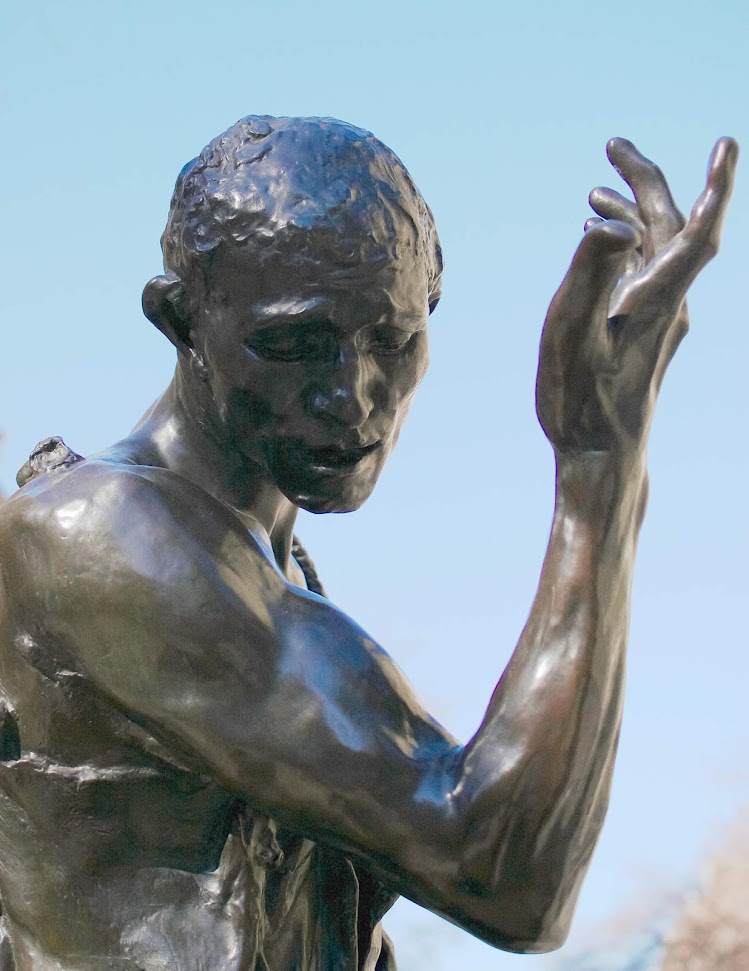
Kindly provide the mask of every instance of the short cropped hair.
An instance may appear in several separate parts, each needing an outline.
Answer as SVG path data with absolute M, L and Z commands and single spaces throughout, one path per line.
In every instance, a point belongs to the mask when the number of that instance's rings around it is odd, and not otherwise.
M 341 276 L 365 262 L 386 262 L 410 252 L 426 266 L 430 311 L 439 300 L 443 260 L 433 215 L 400 159 L 371 133 L 336 119 L 246 116 L 212 141 L 179 173 L 162 242 L 165 270 L 174 272 L 187 284 L 205 274 L 213 254 L 226 242 L 246 246 L 260 264 L 279 255 L 291 262 L 316 262 L 327 254 Z

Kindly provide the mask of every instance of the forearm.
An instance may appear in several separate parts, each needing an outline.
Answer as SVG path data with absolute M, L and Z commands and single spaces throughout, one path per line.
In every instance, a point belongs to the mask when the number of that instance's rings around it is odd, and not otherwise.
M 565 923 L 604 815 L 621 712 L 624 665 L 634 553 L 645 501 L 646 481 L 642 456 L 615 457 L 592 453 L 559 459 L 554 521 L 537 597 L 517 648 L 493 696 L 481 728 L 466 749 L 461 766 L 460 802 L 469 836 L 461 879 L 486 887 L 504 900 L 503 913 L 516 908 L 519 938 L 554 938 L 553 924 Z M 535 921 L 540 925 L 526 935 L 521 932 Z M 508 909 L 508 898 L 517 903 Z

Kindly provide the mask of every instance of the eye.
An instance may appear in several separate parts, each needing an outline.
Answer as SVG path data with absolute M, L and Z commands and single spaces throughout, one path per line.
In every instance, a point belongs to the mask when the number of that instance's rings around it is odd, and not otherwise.
M 292 323 L 287 323 L 270 326 L 258 331 L 245 341 L 245 346 L 256 355 L 266 360 L 287 363 L 318 362 L 326 362 L 334 359 L 337 352 L 337 342 L 332 323 L 328 320 L 309 320 Z
M 396 327 L 387 325 L 382 325 L 372 328 L 368 336 L 368 347 L 377 354 L 394 355 L 406 349 L 416 337 L 418 332 L 408 332 Z

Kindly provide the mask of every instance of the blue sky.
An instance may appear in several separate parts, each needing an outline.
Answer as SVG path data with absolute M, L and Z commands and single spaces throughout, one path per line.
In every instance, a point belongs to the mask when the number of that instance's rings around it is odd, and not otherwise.
M 547 537 L 553 498 L 553 461 L 532 409 L 535 361 L 544 312 L 580 237 L 590 187 L 617 182 L 605 159 L 604 144 L 613 134 L 629 137 L 664 168 L 678 201 L 688 209 L 701 188 L 709 149 L 720 134 L 747 135 L 749 13 L 740 2 L 527 3 L 481 2 L 254 2 L 6 0 L 0 9 L 0 116 L 4 130 L 2 264 L 3 269 L 0 485 L 9 490 L 16 470 L 37 439 L 58 433 L 85 455 L 124 434 L 168 381 L 173 363 L 171 349 L 139 313 L 142 284 L 160 269 L 159 239 L 176 174 L 210 138 L 246 113 L 333 115 L 372 130 L 403 158 L 435 213 L 446 256 L 444 299 L 432 322 L 432 366 L 396 453 L 372 501 L 355 516 L 302 518 L 298 529 L 334 598 L 393 653 L 435 715 L 465 739 L 473 732 L 528 613 Z M 745 292 L 749 195 L 742 167 L 720 254 L 692 289 L 693 328 L 665 382 L 651 445 L 651 497 L 636 574 L 627 706 L 611 810 L 580 904 L 571 950 L 590 941 L 593 927 L 639 895 L 693 882 L 703 848 L 747 796 L 746 633 L 747 462 L 745 441 L 749 348 Z M 405 969 L 471 967 L 472 971 L 553 968 L 557 959 L 503 955 L 406 904 L 390 920 Z

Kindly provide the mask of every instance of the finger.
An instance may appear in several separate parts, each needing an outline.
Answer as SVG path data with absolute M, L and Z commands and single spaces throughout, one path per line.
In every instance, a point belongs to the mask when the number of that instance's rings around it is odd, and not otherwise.
M 654 258 L 635 279 L 629 281 L 616 300 L 615 314 L 626 314 L 638 306 L 650 305 L 656 313 L 684 297 L 689 287 L 699 272 L 713 257 L 718 249 L 720 232 L 733 185 L 738 153 L 737 143 L 733 139 L 723 138 L 717 142 L 710 159 L 706 187 L 694 206 L 686 227 L 665 247 Z
M 604 218 L 618 220 L 628 223 L 644 235 L 645 231 L 645 226 L 640 218 L 636 204 L 612 189 L 604 187 L 595 187 L 589 195 L 589 202 L 594 211 Z
M 585 221 L 583 231 L 586 232 L 595 226 L 600 224 L 604 222 L 603 218 L 597 217 L 591 217 Z
M 623 271 L 629 255 L 641 242 L 640 234 L 629 225 L 618 221 L 605 221 L 592 226 L 583 236 L 567 273 L 551 304 L 547 320 L 562 318 L 572 327 L 576 321 L 582 326 L 588 326 L 591 318 L 598 313 L 604 317 L 612 291 Z
M 682 236 L 678 235 L 637 273 L 623 281 L 614 294 L 609 307 L 609 317 L 633 316 L 639 319 L 642 327 L 647 330 L 653 325 L 673 319 L 673 307 L 678 305 L 685 297 L 688 289 L 707 258 L 700 262 L 694 249 L 689 246 Z
M 734 139 L 725 137 L 718 140 L 712 151 L 708 165 L 707 185 L 693 207 L 683 235 L 693 246 L 704 249 L 707 254 L 706 262 L 716 254 L 719 245 L 721 229 L 734 184 L 736 166 L 739 152 L 738 145 Z
M 646 235 L 646 229 L 639 216 L 636 204 L 614 190 L 606 187 L 595 187 L 589 195 L 589 201 L 593 209 L 603 217 L 607 219 L 614 219 L 627 223 L 637 230 L 644 239 Z M 625 275 L 639 272 L 643 265 L 643 256 L 642 247 L 631 251 L 624 268 Z
M 607 146 L 607 155 L 613 166 L 633 191 L 641 219 L 648 227 L 656 251 L 683 228 L 685 221 L 672 196 L 670 189 L 662 172 L 658 166 L 639 152 L 629 139 L 615 138 L 610 140 Z

